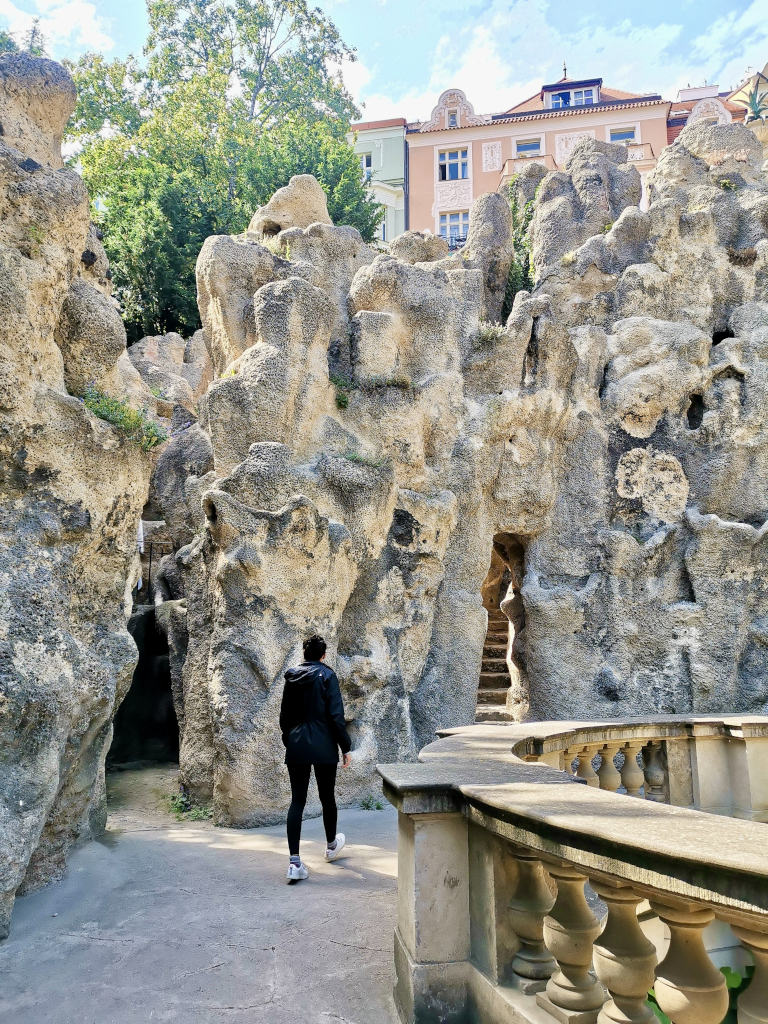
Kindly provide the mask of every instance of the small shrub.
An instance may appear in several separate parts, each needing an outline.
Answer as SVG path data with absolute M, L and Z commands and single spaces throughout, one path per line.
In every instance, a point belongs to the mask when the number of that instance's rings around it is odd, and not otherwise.
M 213 812 L 211 805 L 196 805 L 192 803 L 188 795 L 183 790 L 168 795 L 167 800 L 169 810 L 177 821 L 203 821 L 212 820 Z
M 91 384 L 86 390 L 82 400 L 86 408 L 99 418 L 113 425 L 129 440 L 138 445 L 143 451 L 148 452 L 166 440 L 168 435 L 162 427 L 148 417 L 146 410 L 137 410 L 131 407 L 126 400 L 111 397 Z
M 720 188 L 726 191 L 735 191 L 737 188 L 737 184 L 730 179 L 726 178 L 722 178 L 718 183 Z
M 477 336 L 477 344 L 480 345 L 492 344 L 502 339 L 505 335 L 504 325 L 481 321 Z
M 188 820 L 193 821 L 211 820 L 213 815 L 213 811 L 211 807 L 207 805 L 201 805 L 199 806 L 193 806 L 189 811 L 187 815 Z
M 330 373 L 330 380 L 336 390 L 336 406 L 341 409 L 346 409 L 349 404 L 350 393 L 354 387 L 353 382 L 343 374 L 337 373 Z
M 383 810 L 383 804 L 381 800 L 370 793 L 360 801 L 360 805 L 361 809 L 370 811 L 371 810 Z
M 156 398 L 163 399 L 165 398 L 165 394 L 163 390 L 159 387 L 155 386 L 151 386 L 149 390 Z
M 614 225 L 614 221 L 610 221 L 605 223 L 602 229 L 601 229 L 603 234 L 607 234 L 611 230 Z

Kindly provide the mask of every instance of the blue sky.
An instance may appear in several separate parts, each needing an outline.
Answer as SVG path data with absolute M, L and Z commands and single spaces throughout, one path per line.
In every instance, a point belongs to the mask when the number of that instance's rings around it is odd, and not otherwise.
M 358 61 L 343 70 L 348 85 L 368 117 L 404 116 L 410 119 L 426 118 L 441 91 L 452 86 L 463 89 L 479 113 L 502 111 L 560 76 L 564 59 L 571 77 L 601 76 L 606 84 L 632 91 L 654 91 L 673 99 L 681 86 L 718 82 L 723 90 L 739 83 L 749 68 L 762 67 L 768 60 L 768 0 L 745 0 L 740 5 L 726 0 L 611 0 L 419 0 L 320 0 L 319 5 L 334 19 L 345 41 L 357 49 Z M 34 16 L 39 17 L 54 57 L 76 57 L 86 49 L 96 49 L 111 57 L 140 52 L 146 33 L 145 0 L 0 0 L 0 26 L 22 32 Z

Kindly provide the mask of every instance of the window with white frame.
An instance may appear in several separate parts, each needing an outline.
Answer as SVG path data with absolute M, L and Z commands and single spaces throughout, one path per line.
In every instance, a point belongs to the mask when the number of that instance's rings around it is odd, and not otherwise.
M 518 140 L 516 143 L 516 156 L 522 158 L 538 156 L 541 154 L 541 138 Z
M 453 247 L 463 242 L 467 236 L 469 225 L 469 210 L 450 212 L 440 214 L 439 223 L 439 234 L 448 241 L 450 246 Z
M 573 95 L 573 105 L 577 106 L 594 104 L 595 100 L 594 91 L 591 87 L 587 89 L 582 89 L 574 90 Z
M 458 109 L 453 109 L 448 111 L 448 127 L 453 128 L 458 127 Z
M 444 181 L 466 179 L 468 178 L 468 149 L 458 149 L 456 150 L 449 150 L 440 152 L 438 160 L 438 181 Z
M 571 103 L 571 95 L 570 91 L 559 92 L 551 94 L 551 107 L 554 109 L 569 107 Z
M 634 127 L 624 127 L 622 128 L 610 129 L 610 141 L 613 143 L 622 143 L 626 145 L 636 142 L 636 131 Z
M 372 153 L 359 154 L 361 169 L 363 173 L 363 177 L 367 180 L 372 177 Z

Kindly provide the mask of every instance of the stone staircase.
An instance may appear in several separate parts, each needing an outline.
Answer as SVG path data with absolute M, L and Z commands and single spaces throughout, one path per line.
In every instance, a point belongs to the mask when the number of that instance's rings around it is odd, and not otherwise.
M 476 722 L 510 721 L 506 706 L 507 693 L 510 683 L 510 678 L 506 660 L 506 656 L 509 634 L 509 621 L 500 610 L 495 609 L 488 612 L 488 628 L 483 653 L 477 701 Z

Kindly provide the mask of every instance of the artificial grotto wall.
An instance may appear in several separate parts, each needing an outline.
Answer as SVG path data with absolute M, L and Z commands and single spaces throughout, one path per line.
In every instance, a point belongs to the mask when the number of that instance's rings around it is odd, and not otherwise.
M 332 226 L 317 182 L 300 176 L 279 192 L 242 235 L 208 238 L 198 260 L 198 292 L 205 340 L 217 375 L 200 404 L 200 423 L 174 437 L 158 462 L 155 489 L 176 546 L 168 614 L 182 704 L 181 772 L 193 793 L 213 801 L 217 821 L 247 826 L 276 817 L 287 798 L 277 722 L 283 671 L 301 656 L 301 639 L 313 630 L 325 634 L 340 679 L 358 755 L 342 783 L 347 800 L 367 790 L 376 762 L 412 758 L 438 727 L 471 722 L 487 617 L 480 599 L 495 536 L 504 534 L 522 555 L 524 628 L 515 641 L 519 672 L 507 704 L 515 718 L 609 717 L 633 714 L 764 710 L 768 706 L 766 548 L 768 450 L 765 429 L 768 338 L 768 188 L 759 142 L 741 125 L 691 125 L 662 155 L 648 183 L 649 209 L 640 210 L 641 181 L 624 148 L 587 140 L 578 146 L 564 171 L 548 173 L 533 163 L 510 187 L 516 209 L 534 203 L 529 238 L 536 280 L 534 290 L 517 294 L 506 324 L 499 323 L 514 244 L 510 196 L 484 195 L 474 204 L 467 245 L 451 255 L 441 240 L 408 232 L 378 254 L 352 228 Z
M 91 382 L 114 397 L 143 398 L 143 386 L 126 353 L 125 330 L 111 295 L 107 261 L 90 217 L 88 196 L 78 175 L 61 164 L 61 134 L 75 103 L 75 88 L 66 70 L 50 61 L 21 54 L 0 56 L 0 939 L 6 935 L 15 894 L 60 876 L 71 844 L 103 829 L 105 821 L 104 760 L 110 742 L 113 714 L 130 683 L 137 650 L 125 627 L 136 563 L 136 529 L 149 487 L 150 457 L 88 411 L 77 397 Z
M 197 263 L 202 335 L 148 339 L 129 354 L 81 181 L 61 163 L 59 143 L 75 95 L 66 73 L 51 61 L 0 57 L 0 325 L 0 645 L 0 932 L 5 931 L 15 892 L 57 876 L 72 842 L 104 827 L 103 766 L 114 712 L 129 684 L 137 653 L 126 628 L 138 520 L 146 501 L 150 461 L 74 397 L 89 383 L 148 406 L 165 418 L 174 433 L 157 460 L 149 503 L 164 519 L 175 553 L 163 559 L 155 588 L 156 620 L 167 633 L 183 780 L 198 799 L 213 799 L 217 822 L 247 825 L 278 816 L 287 802 L 277 721 L 282 675 L 311 629 L 327 635 L 359 753 L 342 783 L 346 800 L 370 790 L 375 762 L 412 757 L 437 728 L 472 721 L 486 619 L 480 596 L 496 537 L 514 546 L 525 624 L 515 642 L 521 671 L 507 703 L 514 717 L 605 717 L 661 711 L 760 711 L 766 709 L 766 366 L 768 356 L 768 187 L 756 138 L 741 126 L 690 126 L 663 154 L 649 184 L 650 208 L 639 210 L 640 180 L 621 147 L 582 142 L 564 171 L 547 174 L 534 164 L 511 186 L 516 208 L 533 203 L 530 242 L 537 282 L 500 322 L 514 242 L 509 196 L 479 198 L 465 249 L 450 255 L 441 240 L 408 232 L 379 255 L 350 228 L 332 226 L 317 182 L 297 178 L 258 213 L 243 236 L 209 238 Z

